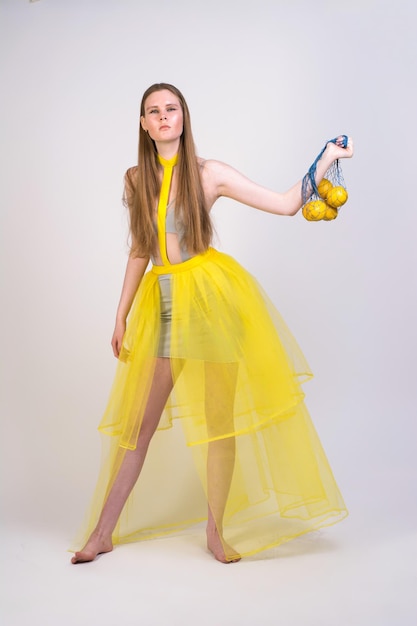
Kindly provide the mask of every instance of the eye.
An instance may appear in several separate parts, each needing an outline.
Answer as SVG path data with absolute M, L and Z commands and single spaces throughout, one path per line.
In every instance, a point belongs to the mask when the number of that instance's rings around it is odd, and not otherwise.
M 166 110 L 169 111 L 175 111 L 178 109 L 175 107 L 170 107 Z
M 152 109 L 148 112 L 151 114 L 156 113 L 158 113 L 158 110 L 156 109 Z

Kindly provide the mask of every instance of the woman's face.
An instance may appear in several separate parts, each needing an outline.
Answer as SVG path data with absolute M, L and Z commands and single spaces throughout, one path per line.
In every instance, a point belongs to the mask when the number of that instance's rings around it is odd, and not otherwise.
M 144 114 L 141 118 L 141 124 L 143 129 L 148 132 L 151 138 L 157 143 L 179 141 L 183 131 L 183 114 L 181 105 L 178 99 L 173 93 L 168 90 L 155 91 L 146 98 L 144 105 Z

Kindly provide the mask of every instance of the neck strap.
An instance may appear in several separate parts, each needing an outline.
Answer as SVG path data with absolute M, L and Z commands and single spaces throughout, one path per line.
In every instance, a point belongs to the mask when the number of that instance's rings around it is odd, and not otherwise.
M 177 163 L 178 159 L 178 155 L 176 155 L 170 159 L 165 159 L 158 154 L 158 161 L 163 167 L 163 177 L 158 205 L 157 224 L 159 247 L 162 261 L 164 265 L 170 265 L 166 248 L 166 215 L 168 202 L 173 170 L 173 168 Z
M 160 154 L 157 154 L 158 160 L 160 164 L 164 167 L 164 169 L 167 167 L 173 167 L 177 164 L 178 160 L 178 154 L 174 155 L 171 159 L 167 159 L 163 158 Z

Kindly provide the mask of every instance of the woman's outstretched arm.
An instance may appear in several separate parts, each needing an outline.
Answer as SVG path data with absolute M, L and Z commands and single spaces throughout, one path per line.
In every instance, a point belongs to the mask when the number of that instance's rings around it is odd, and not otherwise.
M 149 257 L 137 257 L 129 256 L 124 279 L 121 295 L 117 311 L 115 327 L 111 343 L 114 355 L 118 358 L 120 351 L 123 338 L 126 328 L 126 319 L 131 307 L 136 292 L 144 274 L 149 261 Z
M 228 197 L 247 205 L 267 212 L 282 215 L 295 215 L 302 205 L 302 184 L 301 180 L 284 193 L 277 192 L 259 185 L 252 181 L 230 166 L 222 162 L 209 160 L 204 163 L 208 174 L 206 178 L 212 188 L 213 195 L 217 197 Z M 335 143 L 329 142 L 317 164 L 316 175 L 316 184 L 320 182 L 333 162 L 341 158 L 350 158 L 353 154 L 353 143 L 350 137 L 346 149 Z

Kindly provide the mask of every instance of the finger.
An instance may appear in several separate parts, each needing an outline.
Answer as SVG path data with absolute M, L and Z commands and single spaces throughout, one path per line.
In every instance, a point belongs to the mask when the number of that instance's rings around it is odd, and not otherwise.
M 348 137 L 345 135 L 340 135 L 333 140 L 335 144 L 339 147 L 341 147 L 346 148 L 348 143 Z

